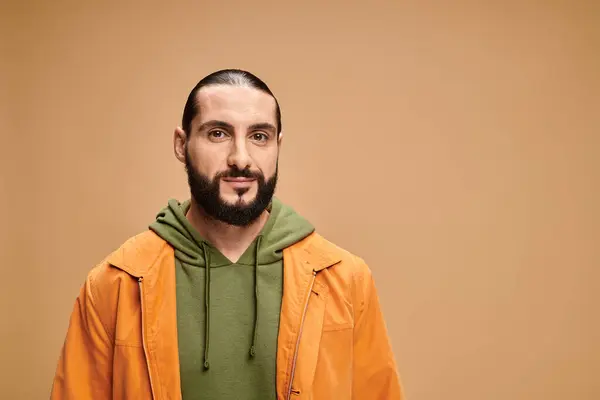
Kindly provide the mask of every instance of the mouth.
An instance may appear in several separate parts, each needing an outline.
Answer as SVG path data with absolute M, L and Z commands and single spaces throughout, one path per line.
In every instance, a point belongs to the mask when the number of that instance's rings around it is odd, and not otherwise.
M 252 184 L 252 183 L 257 180 L 255 178 L 239 177 L 225 177 L 221 179 L 234 187 L 246 187 Z

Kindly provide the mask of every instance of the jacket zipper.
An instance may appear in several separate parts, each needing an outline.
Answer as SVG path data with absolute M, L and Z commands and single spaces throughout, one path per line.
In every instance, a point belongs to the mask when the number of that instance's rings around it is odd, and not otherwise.
M 151 372 L 149 356 L 147 346 L 145 327 L 145 321 L 144 317 L 145 311 L 145 307 L 143 291 L 142 282 L 143 284 L 143 277 L 139 277 L 138 280 L 140 292 L 141 317 L 142 329 L 142 343 L 149 375 L 149 379 L 151 390 L 151 395 L 154 400 L 155 396 L 154 386 L 152 380 L 152 372 Z
M 313 271 L 313 274 L 308 292 L 306 299 L 304 308 L 301 320 L 300 328 L 297 339 L 295 349 L 294 355 L 292 363 L 292 368 L 289 385 L 288 392 L 287 400 L 291 398 L 292 393 L 294 392 L 292 388 L 293 382 L 296 366 L 297 359 L 299 346 L 302 334 L 305 318 L 307 312 L 309 300 L 311 295 L 315 280 L 316 276 L 316 271 Z

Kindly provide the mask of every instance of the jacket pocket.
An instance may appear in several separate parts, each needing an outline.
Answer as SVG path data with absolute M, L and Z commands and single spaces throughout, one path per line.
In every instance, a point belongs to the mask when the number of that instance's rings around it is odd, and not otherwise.
M 323 326 L 323 332 L 333 332 L 347 330 L 352 330 L 353 328 L 353 323 L 351 322 L 348 322 L 344 323 L 333 324 L 329 323 L 329 324 Z
M 314 399 L 325 399 L 348 400 L 352 399 L 353 344 L 354 330 L 350 327 L 339 326 L 334 329 L 326 331 L 324 330 L 321 338 L 317 366 L 312 391 Z

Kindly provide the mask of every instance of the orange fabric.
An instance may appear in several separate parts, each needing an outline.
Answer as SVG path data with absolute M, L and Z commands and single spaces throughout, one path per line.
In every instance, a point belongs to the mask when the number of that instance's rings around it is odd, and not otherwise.
M 53 383 L 51 400 L 84 399 L 181 399 L 177 337 L 174 250 L 155 234 L 148 231 L 131 239 L 90 272 L 76 301 Z M 316 399 L 403 400 L 403 394 L 374 283 L 369 269 L 362 260 L 337 247 L 315 233 L 284 251 L 284 283 L 277 358 L 277 399 Z

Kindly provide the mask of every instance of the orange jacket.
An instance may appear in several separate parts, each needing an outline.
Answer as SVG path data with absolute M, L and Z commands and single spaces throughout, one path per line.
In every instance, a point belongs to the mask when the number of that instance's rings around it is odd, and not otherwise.
M 52 400 L 149 399 L 172 400 L 181 399 L 177 337 L 174 251 L 168 244 L 150 230 L 131 239 L 90 272 L 76 301 L 54 379 L 51 396 Z M 314 233 L 284 251 L 284 283 L 277 356 L 277 399 L 357 400 L 399 400 L 404 398 L 374 283 L 369 269 L 363 261 Z

